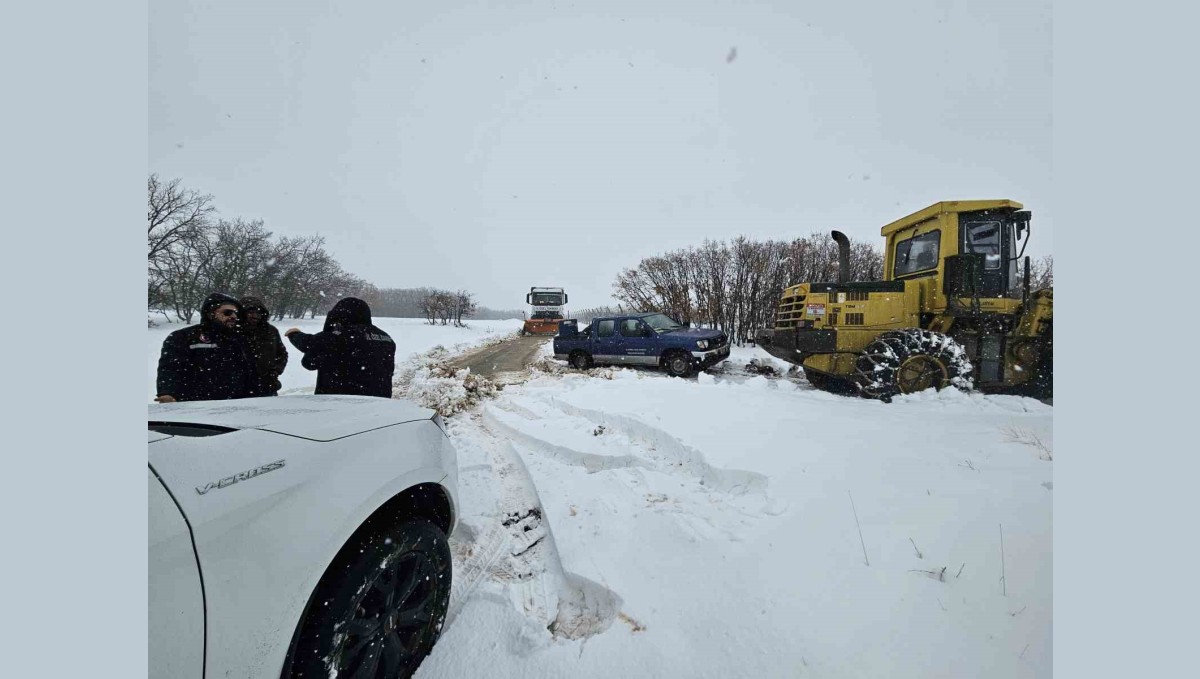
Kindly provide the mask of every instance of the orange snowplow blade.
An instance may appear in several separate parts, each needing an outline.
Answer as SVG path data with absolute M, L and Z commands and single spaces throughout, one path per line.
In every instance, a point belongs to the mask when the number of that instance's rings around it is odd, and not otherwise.
M 530 334 L 542 334 L 553 335 L 558 334 L 560 319 L 531 319 L 525 321 L 523 327 L 523 332 Z

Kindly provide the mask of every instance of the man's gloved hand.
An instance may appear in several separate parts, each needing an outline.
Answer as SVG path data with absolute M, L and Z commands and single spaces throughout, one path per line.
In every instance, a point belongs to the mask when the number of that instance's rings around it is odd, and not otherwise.
M 301 332 L 299 328 L 294 327 L 285 331 L 284 335 L 287 336 L 297 332 Z

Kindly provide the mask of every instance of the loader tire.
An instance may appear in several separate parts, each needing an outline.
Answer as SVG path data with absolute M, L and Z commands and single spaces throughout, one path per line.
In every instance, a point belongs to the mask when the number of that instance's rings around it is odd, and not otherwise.
M 972 368 L 964 348 L 945 334 L 914 328 L 886 332 L 877 337 L 856 359 L 854 380 L 860 395 L 889 402 L 894 395 L 914 393 L 931 388 L 941 390 L 949 385 L 970 391 Z

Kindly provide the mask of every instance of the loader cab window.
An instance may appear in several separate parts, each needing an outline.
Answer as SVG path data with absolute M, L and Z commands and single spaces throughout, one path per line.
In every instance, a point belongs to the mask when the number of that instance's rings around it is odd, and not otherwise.
M 988 270 L 1000 269 L 1002 265 L 1002 252 L 1001 247 L 1003 230 L 1003 224 L 999 221 L 987 221 L 965 224 L 962 230 L 963 236 L 962 252 L 967 253 L 975 253 L 984 255 L 984 268 Z
M 896 244 L 893 272 L 894 278 L 919 272 L 936 269 L 939 259 L 940 231 L 936 230 L 901 241 Z

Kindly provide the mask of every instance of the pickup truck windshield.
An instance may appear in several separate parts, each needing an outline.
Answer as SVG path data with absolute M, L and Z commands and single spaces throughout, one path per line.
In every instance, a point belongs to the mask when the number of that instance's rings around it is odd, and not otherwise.
M 653 314 L 642 319 L 653 328 L 658 333 L 663 333 L 683 328 L 683 326 L 670 318 L 662 314 Z

